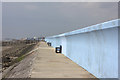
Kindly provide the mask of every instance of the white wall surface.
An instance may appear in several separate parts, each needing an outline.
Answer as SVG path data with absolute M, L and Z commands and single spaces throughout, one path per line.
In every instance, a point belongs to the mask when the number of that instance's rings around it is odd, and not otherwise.
M 80 30 L 73 31 L 71 32 L 73 33 L 69 32 L 70 35 L 67 33 L 51 37 L 46 38 L 47 43 L 48 42 L 51 42 L 53 47 L 56 47 L 62 45 L 62 54 L 63 54 L 69 58 L 80 66 L 87 70 L 87 71 L 91 73 L 98 78 L 117 78 L 118 76 L 118 26 L 116 22 L 119 20 L 112 20 L 114 21 L 105 22 L 102 26 L 101 24 L 101 28 L 97 28 L 100 27 L 97 23 L 97 25 L 94 29 L 94 31 L 91 27 L 84 29 L 82 29 L 86 32 L 81 33 L 77 33 L 82 30 L 80 28 Z M 89 30 L 90 28 L 91 30 L 91 31 Z M 85 30 L 87 29 L 87 31 Z M 111 27 L 112 26 L 114 27 Z M 77 34 L 74 34 L 75 33 Z

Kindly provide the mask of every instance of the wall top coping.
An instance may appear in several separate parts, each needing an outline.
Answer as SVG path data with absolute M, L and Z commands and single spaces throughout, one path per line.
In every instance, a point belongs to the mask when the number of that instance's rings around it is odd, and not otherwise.
M 117 27 L 120 26 L 120 19 L 117 19 L 113 20 L 105 22 L 98 24 L 90 26 L 76 30 L 68 32 L 61 34 L 53 36 L 47 37 L 48 38 L 60 37 L 64 36 L 68 36 L 76 34 L 89 32 L 94 31 L 100 30 L 104 29 Z

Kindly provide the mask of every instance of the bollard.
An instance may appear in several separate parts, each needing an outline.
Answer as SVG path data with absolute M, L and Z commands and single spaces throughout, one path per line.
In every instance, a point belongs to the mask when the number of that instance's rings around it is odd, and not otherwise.
M 51 43 L 50 42 L 46 43 L 49 45 L 47 46 L 51 46 Z

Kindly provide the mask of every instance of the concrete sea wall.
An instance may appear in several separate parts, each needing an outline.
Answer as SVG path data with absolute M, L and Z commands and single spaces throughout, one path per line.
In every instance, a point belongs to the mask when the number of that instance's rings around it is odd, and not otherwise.
M 80 29 L 73 31 L 65 33 L 58 35 L 48 37 L 47 36 L 45 40 L 48 42 L 51 42 L 52 46 L 55 47 L 62 45 L 62 54 L 63 54 L 70 59 L 76 63 L 80 66 L 87 70 L 87 71 L 91 73 L 98 78 L 118 78 L 118 29 L 120 25 L 118 23 L 120 20 L 118 19 L 114 20 L 113 20 L 106 22 L 91 26 Z

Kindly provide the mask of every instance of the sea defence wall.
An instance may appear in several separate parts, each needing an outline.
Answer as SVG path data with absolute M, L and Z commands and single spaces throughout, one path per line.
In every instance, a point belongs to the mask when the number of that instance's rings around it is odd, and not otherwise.
M 113 20 L 106 22 L 102 23 L 87 27 L 73 31 L 65 33 L 58 35 L 47 37 L 44 39 L 48 42 L 51 42 L 51 44 L 54 48 L 58 46 L 62 45 L 62 54 L 63 54 L 70 59 L 79 65 L 98 78 L 118 78 L 118 32 L 120 24 L 117 23 L 120 21 L 119 19 L 115 19 L 117 20 Z

